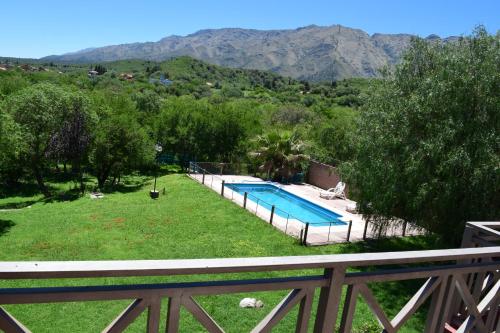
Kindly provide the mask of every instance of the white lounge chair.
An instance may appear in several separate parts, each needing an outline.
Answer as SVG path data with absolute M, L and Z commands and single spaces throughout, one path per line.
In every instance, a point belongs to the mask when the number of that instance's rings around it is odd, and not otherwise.
M 338 182 L 335 188 L 331 188 L 325 191 L 321 191 L 320 193 L 320 197 L 323 198 L 328 199 L 332 199 L 337 197 L 342 199 L 346 199 L 345 193 L 345 189 L 346 185 L 344 182 L 340 181 L 341 182 Z

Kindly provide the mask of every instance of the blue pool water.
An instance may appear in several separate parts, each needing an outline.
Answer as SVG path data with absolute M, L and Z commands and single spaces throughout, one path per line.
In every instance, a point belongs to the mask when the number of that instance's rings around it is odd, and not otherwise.
M 228 188 L 242 195 L 246 192 L 248 193 L 248 200 L 255 202 L 259 201 L 259 205 L 271 211 L 271 206 L 275 205 L 276 209 L 275 214 L 287 219 L 287 212 L 294 218 L 298 219 L 302 222 L 310 222 L 312 226 L 319 226 L 338 225 L 345 225 L 346 223 L 339 220 L 342 216 L 298 196 L 291 193 L 271 184 L 259 184 L 237 183 L 233 183 L 224 185 Z

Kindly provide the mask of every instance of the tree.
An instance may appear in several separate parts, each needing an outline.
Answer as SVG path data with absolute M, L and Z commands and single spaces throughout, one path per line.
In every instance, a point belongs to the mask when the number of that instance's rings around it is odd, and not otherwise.
M 72 170 L 77 176 L 80 186 L 81 191 L 84 192 L 83 173 L 82 164 L 87 162 L 93 134 L 92 131 L 97 123 L 97 116 L 94 111 L 90 106 L 89 100 L 82 93 L 72 93 L 67 94 L 66 107 L 62 122 L 59 129 L 51 138 L 47 151 L 47 155 L 56 159 L 71 163 Z
M 49 191 L 44 182 L 44 172 L 51 160 L 56 162 L 60 160 L 71 162 L 73 170 L 80 176 L 78 178 L 82 186 L 81 164 L 85 161 L 90 143 L 91 130 L 96 121 L 96 117 L 90 108 L 88 99 L 80 93 L 75 92 L 47 83 L 40 83 L 24 89 L 10 97 L 7 102 L 9 112 L 15 122 L 15 126 L 10 126 L 11 129 L 17 128 L 16 132 L 16 142 L 22 142 L 22 149 L 18 155 L 17 160 L 24 160 L 31 170 L 43 195 L 50 196 Z
M 355 149 L 355 138 L 352 136 L 355 131 L 356 118 L 358 114 L 355 110 L 343 107 L 337 107 L 329 110 L 329 120 L 321 119 L 310 128 L 308 137 L 312 139 L 311 154 L 316 159 L 322 162 L 335 165 L 351 160 L 353 158 Z
M 469 220 L 494 220 L 500 218 L 500 111 L 500 36 L 489 36 L 480 26 L 472 36 L 448 43 L 430 43 L 420 39 L 415 39 L 394 74 L 384 80 L 370 98 L 362 113 L 358 132 L 359 148 L 355 162 L 346 168 L 357 193 L 362 212 L 382 230 L 392 220 L 412 222 L 442 236 L 450 242 L 457 242 L 461 237 L 465 222 Z
M 153 90 L 145 89 L 144 91 L 136 93 L 137 94 L 132 95 L 132 98 L 136 104 L 138 110 L 147 113 L 152 114 L 156 114 L 159 112 L 161 105 L 161 101 L 158 95 Z
M 304 123 L 313 118 L 314 114 L 310 111 L 301 107 L 296 107 L 292 105 L 289 105 L 278 108 L 272 115 L 271 118 L 272 123 L 276 125 L 294 126 L 299 124 Z
M 7 102 L 8 109 L 13 118 L 20 127 L 21 135 L 21 139 L 26 146 L 25 153 L 27 162 L 36 180 L 41 192 L 48 197 L 50 193 L 43 180 L 43 171 L 47 164 L 48 159 L 46 155 L 52 138 L 58 131 L 63 120 L 66 103 L 66 95 L 64 90 L 51 84 L 45 83 L 40 83 L 24 89 L 18 93 L 11 96 Z
M 291 177 L 296 173 L 302 170 L 302 163 L 310 159 L 304 152 L 305 145 L 298 137 L 295 133 L 272 131 L 264 135 L 258 136 L 255 140 L 257 148 L 249 154 L 251 159 L 259 164 L 259 169 L 266 172 L 268 178 L 280 181 Z
M 99 74 L 97 75 L 102 75 L 106 73 L 107 71 L 107 69 L 103 66 L 99 64 L 94 67 L 94 71 L 95 71 Z
M 247 106 L 243 103 L 238 103 L 234 105 L 230 103 L 218 103 L 214 105 L 205 100 L 196 100 L 191 97 L 170 98 L 156 120 L 156 138 L 164 144 L 165 151 L 177 155 L 182 159 L 189 158 L 204 161 L 208 160 L 229 161 L 236 155 L 245 155 L 240 152 L 241 144 L 247 136 L 247 130 L 246 125 L 249 120 L 246 116 Z
M 120 96 L 112 99 L 108 107 L 107 113 L 103 116 L 98 125 L 95 132 L 95 137 L 94 148 L 91 154 L 91 162 L 98 181 L 98 185 L 100 189 L 104 188 L 106 181 L 112 174 L 119 175 L 121 172 L 129 170 L 136 170 L 142 167 L 152 165 L 154 158 L 154 143 L 149 137 L 146 129 L 141 126 L 137 120 L 137 115 L 134 107 L 132 101 L 125 97 Z
M 4 182 L 10 185 L 16 182 L 21 175 L 23 170 L 22 163 L 20 162 L 20 158 L 25 148 L 25 146 L 22 139 L 19 125 L 15 123 L 10 114 L 3 111 L 0 106 L 0 182 Z
M 222 95 L 227 98 L 239 98 L 244 97 L 244 94 L 242 90 L 236 87 L 232 86 L 224 86 L 221 90 Z

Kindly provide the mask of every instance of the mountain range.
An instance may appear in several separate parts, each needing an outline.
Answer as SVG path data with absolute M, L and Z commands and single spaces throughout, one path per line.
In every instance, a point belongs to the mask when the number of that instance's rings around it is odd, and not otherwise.
M 362 30 L 336 25 L 326 27 L 312 25 L 296 29 L 284 30 L 261 30 L 234 28 L 212 29 L 202 30 L 186 36 L 170 36 L 155 42 L 134 43 L 92 48 L 66 54 L 49 56 L 41 59 L 47 61 L 82 63 L 91 63 L 130 59 L 141 59 L 159 61 L 185 55 L 211 63 L 228 67 L 267 70 L 298 79 L 314 81 L 335 80 L 352 77 L 375 77 L 379 75 L 379 70 L 386 65 L 392 66 L 399 61 L 402 53 L 409 44 L 413 35 L 407 34 L 377 34 L 370 35 Z M 441 40 L 437 35 L 427 36 L 427 40 Z M 448 36 L 444 41 L 457 38 Z

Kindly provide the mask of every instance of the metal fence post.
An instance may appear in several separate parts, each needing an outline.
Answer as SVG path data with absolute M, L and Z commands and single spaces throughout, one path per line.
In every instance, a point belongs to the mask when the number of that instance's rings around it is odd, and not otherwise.
M 307 246 L 307 239 L 309 226 L 309 222 L 307 222 L 305 228 L 303 238 L 303 245 L 306 246 Z
M 365 221 L 365 223 L 363 235 L 363 238 L 364 242 L 366 240 L 367 232 L 368 225 L 368 221 Z
M 202 177 L 202 184 L 205 184 L 205 176 L 206 172 L 204 169 Z
M 222 180 L 221 187 L 221 196 L 224 196 L 224 192 L 225 180 Z
M 352 220 L 350 220 L 348 225 L 347 236 L 347 242 L 350 242 L 350 237 L 352 225 Z
M 247 209 L 246 208 L 247 202 L 248 192 L 244 192 L 243 208 Z
M 403 237 L 405 237 L 406 234 L 407 222 L 406 220 L 403 225 L 402 236 Z
M 273 205 L 271 209 L 270 222 L 271 226 L 273 223 L 273 219 L 275 211 L 275 205 Z

